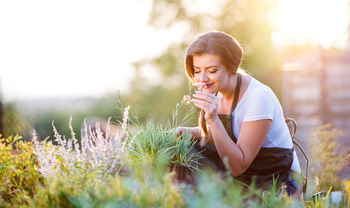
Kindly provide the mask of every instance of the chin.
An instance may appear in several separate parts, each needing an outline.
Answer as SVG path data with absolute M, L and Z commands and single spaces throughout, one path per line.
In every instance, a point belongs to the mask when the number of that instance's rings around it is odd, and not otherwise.
M 215 94 L 217 91 L 213 89 L 204 89 L 206 90 L 202 90 L 210 93 L 212 94 Z

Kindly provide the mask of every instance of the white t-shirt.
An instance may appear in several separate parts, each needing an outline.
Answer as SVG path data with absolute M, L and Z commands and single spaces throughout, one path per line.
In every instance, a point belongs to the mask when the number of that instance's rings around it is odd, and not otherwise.
M 248 121 L 253 121 L 265 119 L 271 119 L 272 123 L 269 131 L 262 145 L 262 147 L 270 148 L 274 147 L 292 149 L 293 145 L 290 134 L 283 115 L 283 111 L 281 106 L 277 98 L 271 89 L 267 86 L 261 83 L 252 77 L 247 89 L 232 114 L 233 116 L 233 133 L 237 139 L 240 132 L 242 123 Z M 292 167 L 291 169 L 297 172 L 300 172 L 300 168 L 298 159 L 296 154 L 294 150 L 294 155 Z

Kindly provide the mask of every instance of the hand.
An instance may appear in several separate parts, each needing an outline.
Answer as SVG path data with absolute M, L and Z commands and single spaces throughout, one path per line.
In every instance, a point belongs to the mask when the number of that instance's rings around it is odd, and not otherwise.
M 186 132 L 190 133 L 191 134 L 192 134 L 193 139 L 198 140 L 196 141 L 200 141 L 201 139 L 201 131 L 199 127 L 176 127 L 178 128 L 174 129 L 178 138 L 182 139 L 182 135 Z
M 218 100 L 217 96 L 214 95 L 209 92 L 205 91 L 196 91 L 196 94 L 193 95 L 194 98 L 197 98 L 191 100 L 196 106 L 205 111 L 205 118 L 208 122 L 218 117 L 217 112 L 218 104 Z

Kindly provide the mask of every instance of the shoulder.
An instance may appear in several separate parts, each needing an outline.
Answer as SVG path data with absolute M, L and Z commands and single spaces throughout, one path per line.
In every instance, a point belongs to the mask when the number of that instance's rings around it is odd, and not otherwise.
M 274 93 L 271 89 L 271 88 L 255 79 L 252 76 L 248 87 L 246 91 L 247 99 L 250 100 L 257 101 L 261 99 L 263 100 L 267 99 L 268 100 L 272 99 L 272 100 L 276 98 L 275 94 Z
M 273 120 L 273 118 L 278 101 L 276 97 L 270 88 L 253 78 L 251 78 L 249 85 L 242 99 L 241 103 L 238 104 L 237 116 L 239 115 L 243 117 L 243 121 L 251 121 L 265 119 L 269 119 Z
M 250 90 L 255 91 L 265 91 L 272 92 L 271 88 L 266 85 L 262 83 L 256 79 L 252 77 L 251 80 L 251 86 Z

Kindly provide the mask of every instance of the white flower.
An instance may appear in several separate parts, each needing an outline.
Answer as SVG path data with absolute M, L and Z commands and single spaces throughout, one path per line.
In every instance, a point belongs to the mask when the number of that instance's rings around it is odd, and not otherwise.
M 50 177 L 60 173 L 66 176 L 66 173 L 61 171 L 61 166 L 68 167 L 68 174 L 83 173 L 83 169 L 91 167 L 100 169 L 105 173 L 109 173 L 114 170 L 117 164 L 124 163 L 126 162 L 125 155 L 127 155 L 131 144 L 132 144 L 133 138 L 129 141 L 127 130 L 128 112 L 131 107 L 127 107 L 124 112 L 122 127 L 121 131 L 119 131 L 111 135 L 109 125 L 110 119 L 108 119 L 106 135 L 101 131 L 99 122 L 96 124 L 95 133 L 91 132 L 91 127 L 89 127 L 89 135 L 85 120 L 84 123 L 84 128 L 82 131 L 81 150 L 72 127 L 72 118 L 71 116 L 69 126 L 72 138 L 67 140 L 59 134 L 53 123 L 52 124 L 55 138 L 54 141 L 59 144 L 57 146 L 49 142 L 45 141 L 43 145 L 40 144 L 34 130 L 33 137 L 34 147 L 33 151 L 38 157 L 40 168 L 35 167 L 35 169 L 41 173 L 45 177 Z M 58 165 L 57 156 L 61 156 L 63 160 L 62 164 Z M 78 169 L 77 165 L 81 166 Z

